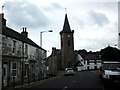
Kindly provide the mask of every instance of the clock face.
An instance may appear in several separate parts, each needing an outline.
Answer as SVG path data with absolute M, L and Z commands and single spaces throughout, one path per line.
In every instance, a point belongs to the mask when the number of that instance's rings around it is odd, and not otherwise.
M 70 35 L 67 36 L 70 37 Z

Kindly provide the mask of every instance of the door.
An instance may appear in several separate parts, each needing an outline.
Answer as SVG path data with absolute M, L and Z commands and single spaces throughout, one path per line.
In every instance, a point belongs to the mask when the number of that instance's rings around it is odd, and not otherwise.
M 4 86 L 7 86 L 7 64 L 4 64 L 3 67 L 3 82 Z

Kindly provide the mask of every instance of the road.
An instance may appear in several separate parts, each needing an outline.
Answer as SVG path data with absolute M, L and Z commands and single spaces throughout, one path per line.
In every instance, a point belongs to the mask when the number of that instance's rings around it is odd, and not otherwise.
M 83 90 L 87 90 L 85 89 L 89 90 L 93 89 L 91 90 L 120 90 L 120 88 L 116 89 L 113 87 L 115 86 L 111 87 L 113 85 L 105 87 L 104 87 L 102 83 L 101 82 L 100 78 L 97 73 L 96 73 L 93 71 L 83 71 L 81 72 L 75 72 L 75 75 L 73 76 L 65 76 L 62 74 L 54 78 L 48 80 L 42 81 L 44 82 L 36 83 L 37 84 L 27 86 L 20 89 L 20 88 L 18 89 L 23 90 L 33 90 L 48 89 L 52 89 L 63 90 L 67 90 L 71 89 L 76 90 L 76 89 Z M 110 87 L 109 89 L 107 88 Z

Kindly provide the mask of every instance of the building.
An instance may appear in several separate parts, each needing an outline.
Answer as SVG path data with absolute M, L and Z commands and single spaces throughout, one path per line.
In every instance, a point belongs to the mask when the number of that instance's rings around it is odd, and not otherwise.
M 85 54 L 82 56 L 78 53 L 79 52 L 75 50 L 74 52 L 74 30 L 71 30 L 70 27 L 68 19 L 67 14 L 65 14 L 64 25 L 63 24 L 63 29 L 64 30 L 60 31 L 61 49 L 57 49 L 54 47 L 52 48 L 52 52 L 48 59 L 49 65 L 48 64 L 49 68 L 49 74 L 56 74 L 57 72 L 57 70 L 63 70 L 68 67 L 71 67 L 75 69 L 75 70 L 77 69 L 78 71 L 87 70 L 92 70 L 100 68 L 101 64 L 101 58 L 99 54 Z
M 120 51 L 120 31 L 118 34 L 118 48 Z
M 78 60 L 76 61 L 80 61 L 79 62 L 77 67 L 78 71 L 87 70 L 95 70 L 100 68 L 101 66 L 102 61 L 101 60 L 101 56 L 98 54 L 86 54 L 85 57 L 83 57 L 79 54 L 78 54 L 76 59 Z
M 71 30 L 68 19 L 67 15 L 66 13 L 65 17 L 63 29 L 60 33 L 61 41 L 61 57 L 62 67 L 60 68 L 65 69 L 67 67 L 72 67 L 74 63 L 74 37 L 73 33 L 74 35 L 74 30 Z
M 44 60 L 42 59 L 46 58 L 46 50 L 40 47 L 30 39 L 28 37 L 27 27 L 23 27 L 23 31 L 20 33 L 19 33 L 12 29 L 6 26 L 6 19 L 4 19 L 4 13 L 0 14 L 0 22 L 2 22 L 2 28 L 0 28 L 2 32 L 2 34 L 0 36 L 2 39 L 2 43 L 1 41 L 2 47 L 2 80 L 3 85 L 2 86 L 4 87 L 12 85 L 23 84 L 27 82 L 29 83 L 38 80 L 40 80 L 42 75 L 41 60 Z
M 54 47 L 53 46 L 52 51 L 51 55 L 50 55 L 48 60 L 49 64 L 49 74 L 56 74 L 57 70 L 63 70 L 67 67 L 74 67 L 75 63 L 75 59 L 74 46 L 74 37 L 73 33 L 74 35 L 74 30 L 71 30 L 70 27 L 68 19 L 67 14 L 65 14 L 64 24 L 63 26 L 63 30 L 61 31 L 60 32 L 61 48 L 62 49 L 57 49 Z
M 52 49 L 52 53 L 51 54 L 48 58 L 48 62 L 49 70 L 49 75 L 56 75 L 58 69 L 59 71 L 61 68 L 61 64 L 62 66 L 61 61 L 61 51 L 60 50 L 55 48 L 54 46 Z
M 118 13 L 118 48 L 120 51 L 120 26 L 119 21 L 120 23 L 120 16 L 119 18 L 120 14 Z M 118 12 L 119 12 L 120 12 L 120 1 L 118 3 Z
M 2 28 L 1 30 L 2 26 L 2 23 L 0 23 L 0 90 L 2 89 L 2 34 L 1 36 L 2 30 L 1 32 Z

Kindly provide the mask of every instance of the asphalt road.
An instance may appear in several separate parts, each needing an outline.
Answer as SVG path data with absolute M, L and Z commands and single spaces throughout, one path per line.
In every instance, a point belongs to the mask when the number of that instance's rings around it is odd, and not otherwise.
M 42 82 L 31 85 L 25 87 L 19 88 L 19 90 L 39 90 L 46 89 L 55 90 L 53 89 L 62 90 L 70 90 L 68 89 L 72 90 L 70 89 L 77 90 L 75 89 L 80 90 L 87 90 L 85 89 L 90 90 L 120 90 L 119 85 L 115 84 L 116 85 L 112 84 L 110 84 L 107 86 L 105 88 L 101 81 L 99 75 L 93 71 L 84 71 L 82 72 L 75 72 L 75 75 L 73 76 L 65 76 L 62 74 L 54 78 L 47 80 L 45 80 Z M 117 89 L 115 88 L 117 85 Z M 16 88 L 17 90 L 18 90 L 18 88 Z

